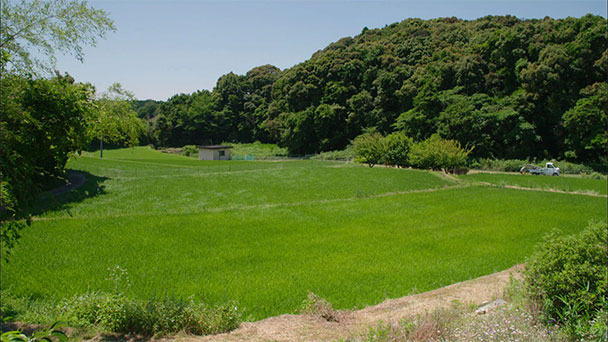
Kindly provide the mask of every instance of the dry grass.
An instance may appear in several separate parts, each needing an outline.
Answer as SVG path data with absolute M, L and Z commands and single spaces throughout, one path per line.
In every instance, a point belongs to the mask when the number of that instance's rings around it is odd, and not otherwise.
M 474 305 L 465 305 L 455 301 L 452 306 L 410 317 L 406 317 L 397 324 L 385 324 L 381 322 L 375 327 L 370 327 L 367 334 L 356 336 L 340 341 L 347 342 L 457 342 L 461 341 L 480 342 L 488 342 L 492 341 L 501 342 L 556 342 L 567 341 L 562 333 L 556 328 L 548 328 L 539 323 L 537 316 L 526 308 L 521 307 L 514 300 L 506 305 L 490 311 L 485 314 L 476 314 Z
M 308 292 L 307 299 L 303 302 L 302 313 L 308 315 L 320 318 L 328 322 L 340 322 L 342 317 L 344 313 L 334 309 L 332 304 L 325 299 L 320 297 L 312 292 Z

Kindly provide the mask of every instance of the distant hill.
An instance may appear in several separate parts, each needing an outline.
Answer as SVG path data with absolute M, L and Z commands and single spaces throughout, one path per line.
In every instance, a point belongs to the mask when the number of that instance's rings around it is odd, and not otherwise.
M 378 29 L 364 29 L 358 36 L 343 38 L 312 55 L 309 60 L 283 71 L 271 65 L 256 67 L 245 75 L 227 74 L 219 78 L 215 90 L 176 95 L 160 105 L 152 135 L 157 145 L 167 146 L 228 141 L 248 142 L 256 140 L 279 143 L 295 155 L 342 149 L 366 128 L 374 127 L 384 134 L 400 129 L 418 141 L 435 133 L 460 141 L 463 146 L 475 146 L 474 157 L 516 158 L 537 157 L 564 158 L 581 162 L 605 162 L 607 115 L 607 87 L 606 18 L 588 15 L 581 18 L 521 20 L 511 16 L 490 16 L 470 21 L 448 18 L 427 20 L 409 19 Z

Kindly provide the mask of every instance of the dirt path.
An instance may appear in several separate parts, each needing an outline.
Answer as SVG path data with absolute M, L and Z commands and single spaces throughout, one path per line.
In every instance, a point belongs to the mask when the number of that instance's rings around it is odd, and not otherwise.
M 56 188 L 49 191 L 55 197 L 65 193 L 73 190 L 81 186 L 85 183 L 86 179 L 85 175 L 79 172 L 71 170 L 67 170 L 66 173 L 67 182 L 66 184 Z
M 538 188 L 530 188 L 517 186 L 507 185 L 503 185 L 499 187 L 510 189 L 529 191 L 536 191 L 549 192 L 565 194 L 579 195 L 597 197 L 604 197 L 604 198 L 608 197 L 608 195 L 604 195 L 591 192 L 573 191 L 565 191 L 557 189 L 553 189 L 549 188 L 548 189 Z
M 557 189 L 549 188 L 535 188 L 523 187 L 515 185 L 502 185 L 481 181 L 469 181 L 471 184 L 496 187 L 510 189 L 528 191 L 533 191 L 548 192 L 566 194 L 575 195 L 579 195 L 595 197 L 599 197 L 608 198 L 608 195 L 604 195 L 600 194 L 590 191 L 566 191 Z M 467 173 L 470 174 L 482 173 L 499 174 L 520 174 L 517 172 L 510 172 L 487 171 L 472 170 Z M 572 177 L 581 177 L 578 175 L 565 175 Z M 455 178 L 445 174 L 445 177 L 451 178 Z
M 490 174 L 496 174 L 515 175 L 521 175 L 521 173 L 519 172 L 498 171 L 486 170 L 470 170 L 466 173 L 469 175 L 476 174 L 481 174 L 485 173 Z M 582 178 L 584 177 L 580 174 L 566 174 L 562 173 L 561 172 L 560 177 L 578 178 Z
M 340 322 L 327 322 L 321 318 L 308 315 L 283 315 L 269 318 L 256 322 L 245 322 L 236 330 L 229 333 L 203 337 L 189 336 L 179 336 L 173 341 L 204 342 L 236 342 L 253 341 L 258 342 L 281 341 L 291 342 L 302 341 L 314 342 L 331 341 L 365 333 L 371 326 L 375 326 L 378 321 L 396 323 L 405 317 L 432 311 L 439 308 L 450 306 L 453 301 L 464 303 L 480 304 L 502 296 L 504 288 L 509 282 L 510 275 L 521 278 L 522 265 L 517 265 L 507 270 L 475 279 L 454 284 L 432 291 L 400 298 L 387 300 L 383 303 L 356 311 L 341 312 Z

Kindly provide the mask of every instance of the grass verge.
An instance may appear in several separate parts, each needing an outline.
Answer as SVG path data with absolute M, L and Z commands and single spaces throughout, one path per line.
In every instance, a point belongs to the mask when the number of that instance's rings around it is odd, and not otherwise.
M 607 181 L 605 177 L 601 179 L 594 179 L 570 177 L 558 176 L 560 177 L 546 176 L 542 176 L 513 174 L 503 174 L 477 173 L 474 174 L 459 176 L 460 179 L 467 180 L 490 183 L 500 186 L 517 186 L 527 188 L 544 189 L 548 190 L 551 189 L 569 192 L 585 193 L 607 195 Z

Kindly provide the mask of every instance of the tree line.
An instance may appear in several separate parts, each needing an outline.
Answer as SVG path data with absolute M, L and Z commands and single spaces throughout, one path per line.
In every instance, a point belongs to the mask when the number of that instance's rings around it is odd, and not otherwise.
M 467 159 L 474 148 L 463 148 L 458 141 L 444 139 L 436 134 L 427 139 L 416 142 L 403 132 L 394 132 L 384 137 L 373 129 L 358 136 L 352 141 L 352 147 L 356 161 L 364 163 L 371 167 L 377 164 L 381 164 L 399 167 L 406 167 L 411 166 L 420 169 L 442 170 L 449 173 L 458 173 L 466 171 Z
M 342 39 L 313 54 L 309 60 L 283 71 L 271 65 L 255 67 L 244 75 L 229 73 L 219 78 L 214 89 L 175 95 L 166 101 L 139 103 L 138 112 L 149 119 L 148 141 L 158 146 L 217 143 L 224 141 L 277 143 L 296 155 L 343 149 L 357 136 L 372 128 L 384 135 L 401 131 L 418 142 L 436 134 L 445 139 L 458 141 L 462 146 L 474 147 L 471 156 L 478 158 L 555 158 L 587 163 L 605 162 L 607 112 L 606 73 L 606 20 L 599 16 L 587 15 L 581 18 L 521 20 L 511 16 L 490 16 L 471 21 L 449 18 L 427 20 L 409 19 L 378 29 L 363 29 L 359 35 Z

